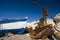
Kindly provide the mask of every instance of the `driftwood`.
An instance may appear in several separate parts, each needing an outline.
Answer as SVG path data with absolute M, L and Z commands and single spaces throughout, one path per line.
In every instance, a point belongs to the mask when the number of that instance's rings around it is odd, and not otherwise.
M 30 37 L 34 39 L 43 39 L 50 35 L 51 33 L 50 27 L 51 29 L 50 25 L 48 25 L 39 29 L 42 29 L 39 31 L 40 30 L 35 31 L 31 29 L 33 28 L 31 28 L 28 30 L 30 34 Z M 38 31 L 38 32 L 37 33 L 37 31 Z
M 55 25 L 52 29 L 53 29 L 52 32 L 56 39 L 57 38 L 59 40 L 60 40 L 60 32 L 55 29 Z
M 39 23 L 36 24 L 38 24 L 35 29 L 34 31 L 31 26 L 31 28 L 29 28 L 28 32 L 30 33 L 30 37 L 34 39 L 44 39 L 48 37 L 50 34 L 51 36 L 52 29 L 51 31 L 51 26 L 49 25 L 47 25 L 46 18 L 47 15 L 48 17 L 48 10 L 46 8 L 42 8 L 43 14 L 40 20 L 39 19 Z
M 52 26 L 48 25 L 47 26 L 46 17 L 48 14 L 48 10 L 44 8 L 42 9 L 43 13 L 43 14 L 40 20 L 39 19 L 39 23 L 36 24 L 38 24 L 35 29 L 34 31 L 31 27 L 29 30 L 28 30 L 30 34 L 30 37 L 34 39 L 44 39 L 48 37 L 50 34 L 51 36 L 51 27 Z

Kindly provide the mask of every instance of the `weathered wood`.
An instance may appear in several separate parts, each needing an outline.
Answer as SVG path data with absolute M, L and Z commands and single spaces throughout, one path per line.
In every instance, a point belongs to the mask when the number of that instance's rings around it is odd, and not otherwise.
M 40 28 L 41 29 L 43 29 L 41 31 L 37 32 L 33 31 L 32 28 L 29 29 L 30 37 L 34 39 L 40 39 L 38 38 L 43 39 L 41 38 L 45 39 L 45 37 L 49 36 L 51 34 L 50 25 L 48 25 L 48 26 Z M 38 30 L 37 29 L 37 31 L 38 31 Z

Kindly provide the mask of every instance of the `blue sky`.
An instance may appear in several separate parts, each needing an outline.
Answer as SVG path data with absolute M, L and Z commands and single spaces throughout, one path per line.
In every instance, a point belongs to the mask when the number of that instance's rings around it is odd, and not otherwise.
M 4 18 L 10 18 L 8 19 L 17 18 L 25 18 L 23 17 L 28 16 L 28 22 L 35 21 L 35 20 L 39 20 L 42 15 L 42 11 L 39 7 L 39 6 L 34 4 L 33 1 L 35 0 L 0 0 L 0 20 L 2 20 Z M 58 13 L 60 12 L 60 0 L 37 0 L 42 6 L 48 9 L 49 14 L 53 17 Z

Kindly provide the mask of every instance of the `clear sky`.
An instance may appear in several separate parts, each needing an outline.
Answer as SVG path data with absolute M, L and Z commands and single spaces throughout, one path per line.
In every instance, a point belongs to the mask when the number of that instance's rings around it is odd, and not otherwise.
M 28 22 L 29 22 L 40 19 L 42 12 L 42 10 L 37 6 L 39 5 L 36 5 L 32 2 L 35 0 L 0 0 L 0 20 L 2 20 L 4 18 L 10 18 L 8 19 L 17 18 L 25 18 L 23 17 L 28 16 Z M 49 14 L 53 17 L 57 14 L 55 13 L 59 13 L 60 11 L 60 0 L 37 0 L 42 6 L 48 9 Z

